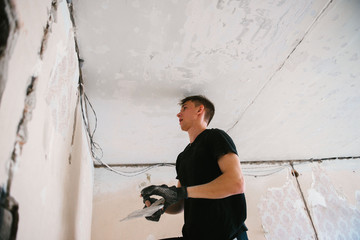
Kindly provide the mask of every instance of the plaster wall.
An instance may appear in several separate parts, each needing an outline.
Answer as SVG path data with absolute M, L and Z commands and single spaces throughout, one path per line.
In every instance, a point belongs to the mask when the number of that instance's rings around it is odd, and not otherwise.
M 319 239 L 360 239 L 360 196 L 359 198 L 360 167 L 358 159 L 345 161 L 344 160 L 326 161 L 321 164 L 303 164 L 295 167 L 300 174 L 299 182 L 302 187 L 304 195 L 312 217 Z
M 12 7 L 20 27 L 16 31 L 16 42 L 11 55 L 4 60 L 8 61 L 8 75 L 1 101 L 0 110 L 1 148 L 0 155 L 1 185 L 6 188 L 9 167 L 13 166 L 13 176 L 10 193 L 19 204 L 19 214 L 20 218 L 17 235 L 17 239 L 90 239 L 92 210 L 93 165 L 83 124 L 79 102 L 78 84 L 79 80 L 78 59 L 75 49 L 74 33 L 66 1 L 58 1 L 38 0 L 36 1 L 12 1 Z
M 359 226 L 360 203 L 358 182 L 360 176 L 358 159 L 352 160 L 340 160 L 326 161 L 319 163 L 304 162 L 295 164 L 294 167 L 299 175 L 297 179 L 292 173 L 292 168 L 289 162 L 280 164 L 242 164 L 243 172 L 245 176 L 248 217 L 246 223 L 249 229 L 248 233 L 249 239 L 263 240 L 288 239 L 353 239 L 359 239 L 360 235 Z M 162 215 L 159 222 L 148 221 L 144 218 L 131 219 L 127 221 L 120 221 L 130 213 L 143 207 L 142 200 L 139 195 L 142 188 L 152 184 L 163 184 L 176 185 L 175 167 L 157 167 L 135 177 L 125 177 L 102 168 L 95 169 L 94 202 L 94 209 L 92 227 L 92 239 L 120 239 L 129 240 L 136 239 L 153 240 L 168 237 L 181 236 L 181 228 L 183 224 L 183 215 Z M 142 168 L 115 168 L 123 173 L 138 171 Z
M 175 162 L 176 156 L 187 143 L 187 135 L 179 130 L 175 115 L 178 111 L 177 101 L 186 95 L 195 94 L 205 94 L 216 104 L 216 114 L 210 127 L 225 129 L 234 140 L 238 148 L 240 159 L 248 161 L 306 159 L 349 156 L 359 156 L 360 142 L 358 123 L 360 119 L 359 79 L 360 21 L 359 14 L 360 6 L 357 0 L 254 1 L 208 0 L 167 1 L 151 0 L 147 1 L 75 0 L 78 41 L 85 61 L 84 66 L 85 88 L 95 108 L 98 119 L 98 129 L 95 138 L 104 151 L 104 162 L 116 164 L 127 164 Z M 319 184 L 328 186 L 315 177 L 299 183 L 291 174 L 291 167 L 288 162 L 283 166 L 276 167 L 272 164 L 251 164 L 245 167 L 247 172 L 249 212 L 248 224 L 250 237 L 254 239 L 306 239 L 327 239 L 322 228 L 316 221 L 317 216 L 326 216 L 327 209 L 316 210 L 316 206 L 311 205 L 310 214 L 306 209 L 307 197 L 303 198 L 304 192 L 313 192 Z M 156 184 L 154 174 L 139 176 L 131 180 L 97 168 L 95 177 L 94 212 L 92 235 L 93 239 L 150 239 L 178 235 L 182 219 L 177 216 L 156 224 L 139 219 L 131 222 L 117 222 L 131 211 L 143 207 L 138 195 L 143 184 Z M 173 182 L 173 174 L 162 169 L 160 173 L 169 182 Z M 321 175 L 325 170 L 309 169 L 308 174 Z M 357 186 L 349 184 L 350 196 L 357 192 Z M 358 216 L 355 210 L 348 213 L 347 217 Z M 351 166 L 349 162 L 333 163 L 342 165 Z M 342 172 L 347 175 L 356 168 Z M 324 196 L 332 198 L 330 194 L 323 192 Z M 345 178 L 346 183 L 353 182 Z
M 140 198 L 140 190 L 148 185 L 157 184 L 177 185 L 176 172 L 174 167 L 159 167 L 134 177 L 125 177 L 109 171 L 103 168 L 95 168 L 95 176 L 92 230 L 92 240 L 102 239 L 111 240 L 111 239 L 132 240 L 138 239 L 145 240 L 152 240 L 164 238 L 181 236 L 181 230 L 183 223 L 183 214 L 172 215 L 168 214 L 162 215 L 159 222 L 155 222 L 149 221 L 144 218 L 138 218 L 125 221 L 120 221 L 133 211 L 143 208 L 142 198 Z M 289 178 L 289 166 L 276 166 L 268 165 L 256 166 L 251 165 L 242 165 L 245 174 L 246 186 L 246 192 L 248 217 L 246 223 L 249 229 L 249 239 L 266 239 L 264 230 L 262 227 L 262 215 L 259 211 L 258 206 L 263 199 L 268 188 L 272 188 L 281 187 Z M 141 170 L 141 168 L 114 168 L 122 172 L 135 172 Z M 269 176 L 262 176 L 275 171 L 276 173 Z M 290 208 L 282 211 L 285 212 L 290 211 Z M 281 212 L 279 205 L 277 211 Z
M 160 222 L 152 222 L 142 218 L 133 219 L 125 221 L 120 221 L 133 211 L 143 208 L 144 205 L 140 196 L 140 192 L 142 188 L 151 184 L 159 184 L 166 183 L 172 185 L 176 185 L 176 172 L 174 167 L 159 167 L 134 177 L 127 177 L 119 175 L 102 168 L 95 169 L 94 182 L 94 198 L 93 202 L 92 239 L 122 239 L 126 240 L 137 239 L 144 239 L 153 240 L 168 237 L 181 235 L 181 229 L 183 218 L 181 214 L 175 215 L 164 215 Z M 125 172 L 134 172 L 139 170 L 139 168 L 114 168 L 117 170 Z

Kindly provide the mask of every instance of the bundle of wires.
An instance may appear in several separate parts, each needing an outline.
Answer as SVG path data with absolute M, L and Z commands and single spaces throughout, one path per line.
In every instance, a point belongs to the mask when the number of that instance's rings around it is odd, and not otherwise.
M 92 105 L 84 91 L 82 82 L 80 80 L 79 86 L 79 90 L 80 94 L 79 95 L 82 114 L 83 121 L 85 126 L 90 147 L 91 154 L 94 160 L 96 160 L 100 165 L 104 166 L 109 170 L 113 172 L 122 176 L 129 177 L 133 177 L 144 173 L 154 168 L 165 166 L 169 166 L 173 167 L 173 164 L 166 163 L 162 163 L 151 165 L 136 171 L 126 172 L 118 170 L 112 167 L 108 164 L 102 160 L 103 156 L 103 150 L 98 143 L 94 141 L 94 135 L 96 131 L 97 127 L 97 121 L 98 121 L 96 113 Z M 91 131 L 90 122 L 88 116 L 88 108 L 89 106 L 94 117 L 94 127 Z

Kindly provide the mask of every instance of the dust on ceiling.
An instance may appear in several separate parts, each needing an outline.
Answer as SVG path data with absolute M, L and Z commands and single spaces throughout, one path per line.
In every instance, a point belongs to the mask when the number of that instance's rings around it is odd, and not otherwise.
M 238 148 L 240 160 L 307 159 L 321 157 L 359 155 L 360 143 L 360 131 L 356 124 L 360 121 L 360 70 L 359 66 L 360 44 L 360 3 L 356 1 L 309 0 L 303 1 L 264 1 L 258 0 L 226 1 L 202 0 L 172 1 L 150 0 L 146 1 L 76 0 L 74 4 L 77 36 L 81 56 L 85 61 L 82 69 L 85 83 L 85 88 L 97 114 L 98 126 L 95 138 L 104 151 L 103 161 L 114 164 L 175 162 L 177 154 L 186 146 L 188 139 L 186 133 L 181 132 L 176 116 L 179 109 L 178 102 L 182 97 L 192 94 L 204 94 L 215 103 L 216 113 L 210 127 L 224 129 L 232 136 Z

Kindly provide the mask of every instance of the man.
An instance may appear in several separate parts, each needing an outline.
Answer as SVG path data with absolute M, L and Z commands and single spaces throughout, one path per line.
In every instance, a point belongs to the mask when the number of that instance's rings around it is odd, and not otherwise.
M 164 212 L 172 214 L 178 213 L 184 210 L 184 225 L 182 231 L 184 237 L 168 239 L 202 240 L 221 240 L 248 239 L 246 233 L 247 229 L 244 223 L 246 216 L 245 186 L 241 168 L 235 145 L 230 137 L 224 131 L 217 129 L 207 129 L 215 111 L 214 105 L 209 100 L 202 96 L 189 96 L 180 101 L 181 109 L 177 115 L 181 129 L 188 133 L 190 142 L 183 152 L 179 154 L 176 163 L 177 178 L 178 182 L 177 186 L 169 187 L 165 185 L 157 186 L 152 185 L 143 189 L 141 193 L 146 206 L 150 206 L 156 199 L 150 197 L 156 195 L 165 198 L 164 208 L 146 219 L 157 221 Z

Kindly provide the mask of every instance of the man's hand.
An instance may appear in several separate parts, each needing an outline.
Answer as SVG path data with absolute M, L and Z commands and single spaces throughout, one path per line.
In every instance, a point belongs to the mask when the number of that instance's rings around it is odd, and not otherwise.
M 164 213 L 167 208 L 168 207 L 187 197 L 187 192 L 186 187 L 183 186 L 179 188 L 174 187 L 176 186 L 168 187 L 167 185 L 163 185 L 159 186 L 151 185 L 151 186 L 144 188 L 141 192 L 141 194 L 144 200 L 144 202 L 151 199 L 150 197 L 154 195 L 160 196 L 164 198 L 165 199 L 164 208 Z
M 157 211 L 153 214 L 151 216 L 145 217 L 147 220 L 158 222 L 161 216 L 164 212 L 164 211 L 165 210 L 161 209 Z M 150 198 L 148 199 L 144 199 L 145 206 L 144 207 L 144 208 L 148 207 L 153 204 L 153 203 L 157 201 L 158 200 L 154 198 Z M 148 201 L 151 203 L 146 203 L 146 201 Z

